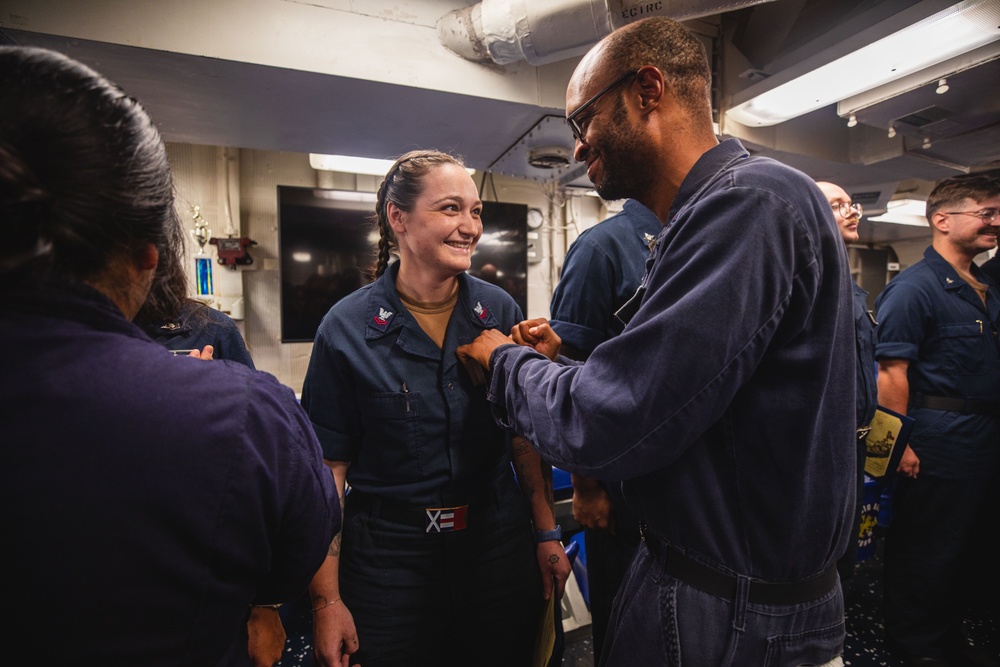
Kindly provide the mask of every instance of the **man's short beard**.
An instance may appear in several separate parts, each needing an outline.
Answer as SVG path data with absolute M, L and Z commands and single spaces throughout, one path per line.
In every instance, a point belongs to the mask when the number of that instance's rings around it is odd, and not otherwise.
M 619 96 L 610 120 L 610 130 L 600 150 L 604 173 L 600 183 L 595 183 L 595 191 L 606 201 L 635 198 L 643 189 L 649 173 L 641 167 L 645 147 L 628 125 L 628 118 L 623 101 Z

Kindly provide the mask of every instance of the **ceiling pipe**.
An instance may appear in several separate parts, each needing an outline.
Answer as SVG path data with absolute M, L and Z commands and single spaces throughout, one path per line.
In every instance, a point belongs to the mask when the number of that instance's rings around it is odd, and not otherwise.
M 502 65 L 524 61 L 537 66 L 581 55 L 602 38 L 617 28 L 637 20 L 652 16 L 665 16 L 679 21 L 693 19 L 773 1 L 769 0 L 656 0 L 548 0 L 543 3 L 530 0 L 483 0 L 477 4 L 450 12 L 437 21 L 438 37 L 446 47 L 466 59 L 478 62 L 491 62 Z

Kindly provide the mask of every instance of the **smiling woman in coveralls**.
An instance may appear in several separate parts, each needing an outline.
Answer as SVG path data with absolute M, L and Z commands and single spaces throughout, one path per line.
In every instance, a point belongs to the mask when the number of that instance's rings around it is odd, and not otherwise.
M 485 391 L 458 361 L 454 350 L 488 328 L 509 329 L 523 318 L 520 309 L 504 290 L 465 274 L 482 231 L 480 196 L 473 181 L 458 159 L 435 150 L 406 153 L 392 166 L 379 190 L 375 215 L 381 238 L 375 281 L 338 302 L 320 324 L 304 385 L 302 399 L 342 493 L 349 481 L 342 545 L 336 542 L 311 587 L 316 652 L 338 662 L 346 652 L 366 667 L 433 661 L 446 665 L 528 665 L 543 599 L 561 593 L 569 568 L 551 509 L 551 467 L 545 476 L 540 458 L 528 442 L 503 432 L 492 419 Z M 399 261 L 389 265 L 390 252 L 398 254 Z

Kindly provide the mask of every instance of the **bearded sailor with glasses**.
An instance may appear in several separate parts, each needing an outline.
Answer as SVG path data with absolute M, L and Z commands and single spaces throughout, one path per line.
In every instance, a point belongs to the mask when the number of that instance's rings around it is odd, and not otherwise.
M 879 362 L 878 393 L 880 405 L 916 419 L 909 443 L 900 462 L 894 496 L 894 515 L 886 536 L 884 568 L 884 620 L 889 647 L 909 665 L 998 665 L 994 658 L 980 654 L 962 636 L 963 619 L 975 595 L 996 593 L 997 570 L 987 561 L 998 508 L 996 485 L 1000 462 L 1000 291 L 972 260 L 997 246 L 1000 181 L 983 174 L 950 178 L 938 184 L 928 197 L 926 213 L 932 232 L 932 243 L 921 260 L 894 278 L 875 301 L 879 323 L 876 356 Z

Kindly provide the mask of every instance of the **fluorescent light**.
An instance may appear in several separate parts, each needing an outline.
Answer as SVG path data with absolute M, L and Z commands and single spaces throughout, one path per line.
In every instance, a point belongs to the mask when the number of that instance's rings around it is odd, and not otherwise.
M 324 171 L 331 171 L 384 177 L 396 160 L 378 159 L 339 155 L 313 154 L 309 153 L 310 165 L 313 169 Z M 465 168 L 470 175 L 475 174 L 475 169 Z
M 370 175 L 383 177 L 394 164 L 394 160 L 376 159 L 350 156 L 336 155 L 310 154 L 310 166 L 317 170 Z
M 312 259 L 311 254 L 312 253 L 300 251 L 292 253 L 292 258 L 294 261 L 306 263 L 311 262 Z
M 371 192 L 338 190 L 320 189 L 316 189 L 312 192 L 317 198 L 340 201 L 374 203 L 377 201 L 377 194 Z
M 925 227 L 929 226 L 925 216 L 926 208 L 926 202 L 922 200 L 906 199 L 900 199 L 887 202 L 887 211 L 880 216 L 866 218 L 870 221 L 882 222 Z
M 1000 31 L 997 27 L 1000 16 L 1000 0 L 966 0 L 773 88 L 726 111 L 727 117 L 746 126 L 770 126 L 799 116 L 893 81 L 1000 39 Z M 751 88 L 767 88 L 766 80 Z

